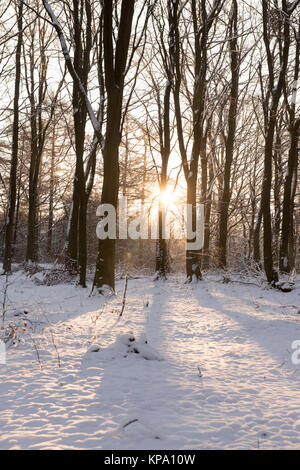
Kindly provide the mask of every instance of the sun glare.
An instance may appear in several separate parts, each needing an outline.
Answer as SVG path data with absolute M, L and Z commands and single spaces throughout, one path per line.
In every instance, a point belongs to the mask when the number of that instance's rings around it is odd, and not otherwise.
M 167 188 L 167 189 L 159 194 L 159 200 L 166 206 L 174 204 L 176 199 L 173 191 L 169 188 Z

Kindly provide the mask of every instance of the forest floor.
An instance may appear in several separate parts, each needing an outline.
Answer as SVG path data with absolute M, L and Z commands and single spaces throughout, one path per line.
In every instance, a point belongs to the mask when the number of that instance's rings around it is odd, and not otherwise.
M 293 361 L 292 343 L 300 339 L 300 296 L 299 281 L 292 293 L 283 293 L 254 285 L 258 280 L 244 278 L 233 283 L 223 284 L 219 275 L 210 275 L 197 285 L 185 285 L 183 276 L 172 275 L 167 282 L 154 282 L 149 278 L 129 279 L 124 314 L 120 317 L 124 281 L 118 281 L 116 297 L 89 296 L 90 290 L 66 284 L 51 286 L 39 285 L 40 275 L 28 277 L 20 270 L 8 278 L 4 323 L 8 340 L 5 364 L 0 364 L 0 448 L 5 449 L 277 449 L 295 449 L 300 447 L 300 365 Z M 5 298 L 5 276 L 0 277 L 0 297 Z

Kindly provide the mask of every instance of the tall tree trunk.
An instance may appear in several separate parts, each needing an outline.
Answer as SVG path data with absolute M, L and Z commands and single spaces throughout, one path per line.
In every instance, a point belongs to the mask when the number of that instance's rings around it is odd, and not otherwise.
M 253 258 L 256 263 L 258 268 L 262 267 L 261 266 L 261 262 L 260 243 L 260 232 L 262 220 L 262 210 L 261 205 L 260 205 L 256 219 L 255 226 L 254 224 L 253 243 Z
M 282 175 L 281 147 L 281 141 L 280 132 L 278 129 L 276 133 L 276 138 L 275 149 L 273 153 L 274 169 L 274 190 L 273 188 L 274 196 L 274 231 L 273 229 L 274 237 L 273 235 L 274 243 L 274 253 L 277 260 L 279 259 L 279 241 L 280 233 L 281 211 L 281 197 Z M 279 122 L 279 129 L 281 125 Z
M 293 226 L 294 210 L 294 205 L 297 182 L 298 160 L 298 148 L 300 133 L 300 118 L 296 118 L 296 104 L 300 65 L 300 25 L 299 23 L 297 42 L 295 56 L 294 83 L 291 107 L 286 98 L 286 105 L 288 109 L 290 120 L 289 124 L 290 140 L 290 146 L 288 160 L 288 166 L 285 178 L 284 185 L 283 211 L 282 222 L 282 228 L 280 246 L 280 270 L 289 274 L 294 267 L 295 259 L 294 254 L 295 250 L 294 243 L 294 230 Z
M 101 204 L 110 204 L 114 209 L 117 214 L 117 207 L 119 187 L 119 147 L 121 140 L 121 127 L 123 96 L 125 75 L 133 18 L 134 12 L 135 0 L 130 0 L 122 1 L 120 18 L 118 30 L 118 36 L 114 52 L 113 41 L 113 27 L 112 23 L 113 7 L 111 0 L 104 0 L 104 52 L 105 74 L 105 83 L 107 94 L 107 113 L 106 136 L 103 152 L 104 166 L 103 188 L 102 189 Z M 100 293 L 104 285 L 114 290 L 115 286 L 115 253 L 116 239 L 105 238 L 107 239 L 98 241 L 98 251 L 94 281 L 94 285 Z
M 141 193 L 141 213 L 144 214 L 145 200 L 146 175 L 147 167 L 147 143 L 146 136 L 144 136 L 144 147 L 143 168 L 142 184 Z M 144 262 L 144 254 L 143 250 L 144 246 L 143 239 L 139 238 L 138 254 L 139 262 L 139 267 L 143 266 Z
M 160 201 L 159 203 L 158 216 L 158 238 L 156 242 L 156 279 L 166 279 L 167 270 L 168 266 L 167 259 L 167 242 L 165 237 L 166 217 L 166 209 L 164 203 Z
M 14 233 L 13 238 L 12 257 L 14 256 L 16 248 L 17 237 L 18 233 L 19 223 L 20 207 L 21 193 L 21 189 L 22 173 L 20 170 L 19 172 L 18 184 L 17 197 L 16 211 L 15 218 Z
M 37 143 L 38 135 L 36 119 L 36 109 L 33 104 L 31 107 L 31 152 L 30 159 L 29 182 L 29 197 L 27 238 L 26 261 L 36 262 L 38 258 L 38 246 L 37 219 L 38 197 L 38 182 L 41 158 L 42 156 L 39 151 Z M 32 83 L 32 93 L 34 93 L 34 83 Z
M 205 222 L 204 231 L 204 244 L 202 256 L 202 270 L 209 270 L 210 260 L 210 223 L 211 219 L 212 197 L 212 188 L 214 177 L 214 170 L 212 160 L 210 157 L 209 162 L 209 191 L 207 195 L 207 199 L 205 207 L 205 219 L 204 224 Z
M 297 187 L 295 183 L 296 179 L 298 163 L 298 148 L 300 124 L 300 119 L 298 119 L 291 132 L 291 142 L 288 160 L 288 167 L 285 179 L 284 186 L 283 214 L 282 223 L 282 231 L 280 247 L 280 269 L 282 272 L 289 273 L 293 267 L 291 264 L 291 258 L 289 255 L 289 243 L 292 232 L 293 222 L 294 205 L 295 189 L 293 192 L 293 182 L 294 184 L 294 188 Z
M 87 119 L 87 109 L 77 80 L 73 78 L 73 95 L 72 99 L 74 118 L 74 127 L 76 158 L 76 164 L 73 188 L 72 203 L 68 226 L 65 262 L 67 268 L 71 274 L 75 274 L 79 273 L 79 283 L 82 287 L 86 287 L 86 274 L 87 258 L 86 235 L 87 204 L 86 185 L 86 179 L 84 169 L 84 153 L 85 131 Z M 91 17 L 91 7 L 89 2 L 85 1 L 81 3 L 77 0 L 73 0 L 73 6 L 74 42 L 75 46 L 74 51 L 74 69 L 84 88 L 87 89 L 87 84 L 89 71 L 90 55 L 92 44 Z M 86 23 L 85 38 L 82 39 L 83 28 L 79 21 L 85 7 L 86 17 Z
M 223 4 L 218 0 L 214 2 L 210 13 L 208 14 L 205 0 L 198 2 L 191 0 L 191 19 L 193 26 L 193 34 L 195 50 L 194 57 L 194 86 L 192 102 L 193 124 L 193 141 L 190 162 L 187 157 L 187 146 L 184 135 L 184 128 L 181 110 L 181 102 L 182 62 L 181 56 L 182 54 L 179 22 L 182 12 L 182 8 L 179 8 L 179 0 L 173 0 L 172 5 L 171 25 L 172 25 L 174 48 L 174 53 L 172 60 L 174 64 L 175 78 L 173 89 L 178 142 L 180 152 L 187 186 L 187 203 L 190 207 L 191 215 L 191 227 L 193 231 L 196 231 L 197 219 L 197 211 L 196 207 L 197 199 L 197 184 L 199 157 L 201 151 L 205 152 L 203 145 L 203 140 L 205 136 L 204 129 L 205 120 L 207 119 L 205 106 L 206 104 L 208 34 L 218 15 Z M 194 250 L 186 249 L 186 267 L 187 281 L 198 280 L 202 279 L 200 264 L 201 264 L 201 250 Z M 195 238 L 191 239 L 186 239 L 188 243 L 194 242 Z M 201 26 L 199 23 L 199 18 L 201 18 Z M 187 238 L 191 238 L 190 234 Z
M 18 39 L 16 51 L 15 79 L 14 102 L 13 108 L 14 110 L 13 129 L 12 152 L 10 174 L 9 206 L 8 211 L 5 235 L 5 246 L 3 266 L 4 272 L 6 273 L 11 271 L 12 255 L 12 245 L 13 227 L 15 214 L 16 200 L 16 187 L 17 175 L 18 155 L 19 133 L 19 101 L 20 89 L 21 67 L 21 52 L 23 36 L 23 3 L 19 0 L 18 13 Z
M 265 137 L 264 170 L 261 203 L 264 226 L 264 264 L 267 280 L 271 285 L 275 286 L 279 279 L 278 274 L 273 265 L 272 240 L 272 228 L 271 211 L 270 207 L 271 201 L 270 197 L 272 181 L 272 164 L 273 146 L 279 101 L 281 97 L 285 82 L 288 61 L 290 42 L 290 28 L 288 14 L 288 8 L 286 0 L 283 0 L 283 39 L 284 45 L 280 44 L 281 64 L 281 68 L 277 84 L 275 86 L 274 73 L 274 57 L 272 54 L 270 46 L 270 34 L 269 30 L 271 13 L 266 1 L 262 1 L 263 11 L 263 27 L 264 31 L 263 36 L 267 55 L 267 59 L 269 74 L 269 91 L 271 98 L 271 103 L 265 103 L 266 114 Z
M 167 182 L 168 176 L 167 172 L 171 149 L 170 111 L 170 101 L 173 79 L 173 69 L 171 57 L 174 55 L 173 50 L 174 46 L 173 41 L 173 36 L 170 32 L 169 37 L 169 55 L 167 64 L 165 70 L 167 82 L 165 88 L 163 104 L 163 116 L 160 109 L 158 110 L 160 143 L 161 165 L 161 173 L 159 176 L 160 196 L 158 211 L 158 237 L 156 249 L 156 274 L 157 278 L 166 279 L 166 275 L 168 270 L 168 249 L 166 237 L 166 225 L 167 209 L 163 201 L 163 195 L 167 188 Z M 170 1 L 168 3 L 169 21 L 169 25 L 171 25 L 171 14 L 172 16 Z M 160 107 L 159 92 L 158 94 L 158 108 Z
M 186 254 L 186 268 L 187 280 L 188 282 L 197 281 L 202 279 L 202 275 L 200 266 L 201 258 L 201 250 L 189 249 L 187 247 Z M 197 172 L 196 174 L 196 179 L 193 173 L 187 186 L 187 206 L 190 207 L 191 213 L 191 220 L 189 221 L 189 225 L 193 232 L 196 233 L 197 225 Z M 196 243 L 196 237 L 187 237 L 187 243 Z
M 50 258 L 52 254 L 52 243 L 53 229 L 54 213 L 53 215 L 54 207 L 54 176 L 55 154 L 55 140 L 56 136 L 55 131 L 55 124 L 52 131 L 51 151 L 50 162 L 50 170 L 49 193 L 49 204 L 48 221 L 47 244 L 47 253 Z
M 35 35 L 35 30 L 32 31 L 29 55 L 30 63 L 30 86 L 27 85 L 29 95 L 30 107 L 31 145 L 29 179 L 29 197 L 28 220 L 27 240 L 26 261 L 37 262 L 38 258 L 38 203 L 39 189 L 38 191 L 40 169 L 44 147 L 46 131 L 50 123 L 52 116 L 49 119 L 47 125 L 44 125 L 44 121 L 42 115 L 42 108 L 44 103 L 47 86 L 46 80 L 47 70 L 47 66 L 45 37 L 46 33 L 45 24 L 41 25 L 40 19 L 38 19 L 38 33 L 40 60 L 38 85 L 36 90 L 35 75 L 36 64 L 35 49 L 36 40 Z M 35 95 L 37 90 L 38 97 L 36 101 Z
M 208 169 L 208 159 L 206 150 L 207 142 L 207 137 L 208 131 L 207 131 L 201 142 L 200 151 L 201 173 L 201 202 L 204 206 L 204 245 L 202 250 L 200 251 L 201 255 L 201 263 L 200 265 L 203 269 L 204 263 L 205 236 L 207 235 L 206 223 L 207 221 L 206 219 L 208 200 L 207 202 Z
M 231 38 L 230 43 L 231 65 L 231 89 L 230 106 L 228 120 L 228 135 L 226 139 L 226 147 L 223 191 L 222 195 L 219 231 L 219 266 L 222 268 L 226 268 L 227 260 L 227 246 L 228 224 L 228 217 L 230 198 L 230 189 L 231 169 L 233 157 L 236 127 L 237 115 L 239 80 L 239 61 L 238 38 L 237 22 L 238 18 L 238 10 L 237 1 L 233 0 L 231 22 L 229 32 Z
M 103 153 L 104 163 L 104 174 L 101 200 L 101 204 L 110 204 L 117 211 L 118 194 L 119 186 L 119 160 L 118 162 L 119 152 L 120 136 L 119 127 L 115 126 L 116 122 L 113 115 L 115 108 L 111 103 L 110 110 L 107 127 L 105 146 Z M 96 264 L 96 268 L 94 282 L 95 287 L 101 292 L 103 286 L 107 286 L 114 290 L 115 284 L 115 252 L 116 240 L 114 239 L 107 238 L 98 242 L 98 252 Z
M 264 240 L 264 266 L 268 282 L 271 284 L 278 282 L 278 274 L 273 266 L 272 239 L 272 226 L 270 206 L 270 197 L 272 177 L 272 155 L 273 147 L 274 125 L 273 118 L 271 123 L 269 125 L 265 149 L 265 164 L 263 185 L 262 192 L 262 210 L 264 226 L 264 232 L 263 236 Z

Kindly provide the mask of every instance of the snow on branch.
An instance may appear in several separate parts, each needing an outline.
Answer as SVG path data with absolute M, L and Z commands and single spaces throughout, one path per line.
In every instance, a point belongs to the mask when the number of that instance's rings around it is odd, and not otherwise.
M 292 14 L 293 12 L 300 3 L 300 0 L 295 0 L 288 8 L 288 10 L 287 10 L 289 14 Z
M 45 9 L 50 17 L 52 26 L 54 27 L 57 33 L 61 46 L 62 51 L 65 59 L 68 70 L 71 76 L 78 87 L 78 88 L 86 106 L 87 112 L 88 114 L 95 132 L 100 142 L 104 139 L 101 134 L 101 127 L 99 122 L 93 110 L 85 88 L 76 72 L 71 59 L 66 43 L 62 28 L 53 11 L 48 1 L 47 0 L 43 0 L 43 4 Z

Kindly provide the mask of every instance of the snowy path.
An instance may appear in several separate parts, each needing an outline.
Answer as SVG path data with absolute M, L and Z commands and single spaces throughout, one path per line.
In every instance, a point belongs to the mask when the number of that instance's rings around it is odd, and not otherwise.
M 89 298 L 88 293 L 71 286 L 36 287 L 27 278 L 22 278 L 12 290 L 11 296 L 17 306 L 24 305 L 24 298 L 30 310 L 40 308 L 39 318 L 44 321 L 43 328 L 31 334 L 40 354 L 43 371 L 39 367 L 32 341 L 27 334 L 25 343 L 8 351 L 6 366 L 0 366 L 0 448 L 44 448 L 164 449 L 261 448 L 300 448 L 300 368 L 291 363 L 291 343 L 300 339 L 300 317 L 294 313 L 300 299 L 299 290 L 285 295 L 251 286 L 225 285 L 207 280 L 197 286 L 184 286 L 182 278 L 163 283 L 154 283 L 147 278 L 129 282 L 126 308 L 123 320 L 116 324 L 117 313 L 120 308 L 120 297 L 107 303 L 102 311 L 99 298 Z M 163 357 L 163 361 L 145 360 L 136 353 L 125 358 L 114 344 L 117 334 L 132 331 L 136 335 L 145 334 L 149 344 Z M 95 353 L 87 352 L 94 334 L 101 350 Z M 58 348 L 62 366 L 58 368 L 56 353 L 52 343 L 50 328 Z M 51 328 L 42 314 L 42 310 L 46 312 Z M 37 297 L 33 300 L 33 288 Z

